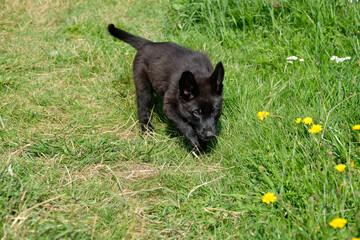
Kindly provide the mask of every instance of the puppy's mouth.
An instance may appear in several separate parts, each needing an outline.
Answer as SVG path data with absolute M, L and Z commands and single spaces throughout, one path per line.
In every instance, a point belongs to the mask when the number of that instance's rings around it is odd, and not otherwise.
M 202 138 L 200 139 L 204 142 L 209 142 L 214 138 L 212 137 L 210 138 Z

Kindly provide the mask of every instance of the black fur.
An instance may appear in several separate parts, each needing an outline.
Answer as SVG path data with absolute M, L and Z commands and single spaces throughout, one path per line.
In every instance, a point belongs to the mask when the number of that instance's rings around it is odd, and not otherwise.
M 204 151 L 209 140 L 214 137 L 217 131 L 217 123 L 219 118 L 222 113 L 222 96 L 224 73 L 223 65 L 220 61 L 214 69 L 209 59 L 204 53 L 192 51 L 186 48 L 171 42 L 152 42 L 143 38 L 135 36 L 122 30 L 117 28 L 112 23 L 108 27 L 109 32 L 114 36 L 134 47 L 137 51 L 133 64 L 133 75 L 135 84 L 137 99 L 139 123 L 143 131 L 154 129 L 150 121 L 151 107 L 151 99 L 153 90 L 164 99 L 163 109 L 166 116 L 174 122 L 190 143 L 200 151 Z

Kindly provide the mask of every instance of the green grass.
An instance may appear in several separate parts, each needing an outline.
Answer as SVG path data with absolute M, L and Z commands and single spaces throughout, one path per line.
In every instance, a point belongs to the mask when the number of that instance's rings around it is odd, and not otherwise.
M 231 0 L 111 1 L 28 1 L 0 1 L 0 239 L 290 239 L 349 239 L 360 236 L 360 132 L 351 129 L 360 122 L 359 38 L 360 4 L 346 1 L 239 1 Z M 155 110 L 153 118 L 156 134 L 145 136 L 141 134 L 136 115 L 136 101 L 131 66 L 135 51 L 129 46 L 112 38 L 106 31 L 107 23 L 113 23 L 135 34 L 157 41 L 172 41 L 192 49 L 206 52 L 214 63 L 221 61 L 225 64 L 224 112 L 220 122 L 221 131 L 211 152 L 201 155 L 191 150 L 160 110 Z M 307 125 L 294 123 L 296 118 L 312 117 L 315 123 L 323 126 L 324 130 L 317 134 L 309 134 Z M 344 229 L 333 229 L 328 223 L 337 216 L 349 220 Z M 276 201 L 268 205 L 261 202 L 261 196 L 268 192 L 276 193 Z M 338 63 L 329 60 L 334 55 L 341 57 L 351 56 L 351 60 Z M 271 114 L 263 122 L 255 115 L 260 111 L 267 111 Z M 294 55 L 305 61 L 288 64 L 286 58 Z M 346 164 L 345 172 L 339 173 L 334 167 L 340 163 Z

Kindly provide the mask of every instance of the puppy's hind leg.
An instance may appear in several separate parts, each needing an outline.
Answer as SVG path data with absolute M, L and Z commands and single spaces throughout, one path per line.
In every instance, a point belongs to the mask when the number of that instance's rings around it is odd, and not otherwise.
M 146 130 L 153 131 L 154 129 L 153 125 L 152 127 L 150 116 L 151 116 L 151 101 L 153 90 L 153 89 L 149 80 L 145 69 L 138 65 L 134 64 L 133 75 L 135 84 L 137 100 L 138 113 L 138 117 L 141 128 L 143 132 L 148 131 Z

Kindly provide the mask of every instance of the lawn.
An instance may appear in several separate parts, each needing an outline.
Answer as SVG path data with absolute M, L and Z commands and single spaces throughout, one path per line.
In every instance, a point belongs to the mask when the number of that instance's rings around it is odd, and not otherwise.
M 360 124 L 360 5 L 357 1 L 223 0 L 91 0 L 68 1 L 42 0 L 4 1 L 0 2 L 0 239 L 350 239 L 360 237 L 360 132 L 355 126 Z M 106 28 L 110 22 L 134 34 L 156 41 L 172 41 L 191 49 L 206 52 L 214 64 L 221 60 L 225 68 L 224 93 L 224 110 L 219 124 L 220 132 L 208 152 L 200 154 L 187 145 L 184 138 L 162 112 L 160 98 L 155 96 L 153 116 L 154 134 L 142 135 L 137 119 L 135 90 L 132 78 L 132 62 L 136 52 L 128 45 L 110 36 Z M 346 219 L 345 224 L 333 224 L 336 218 Z M 296 60 L 286 59 L 296 55 Z

